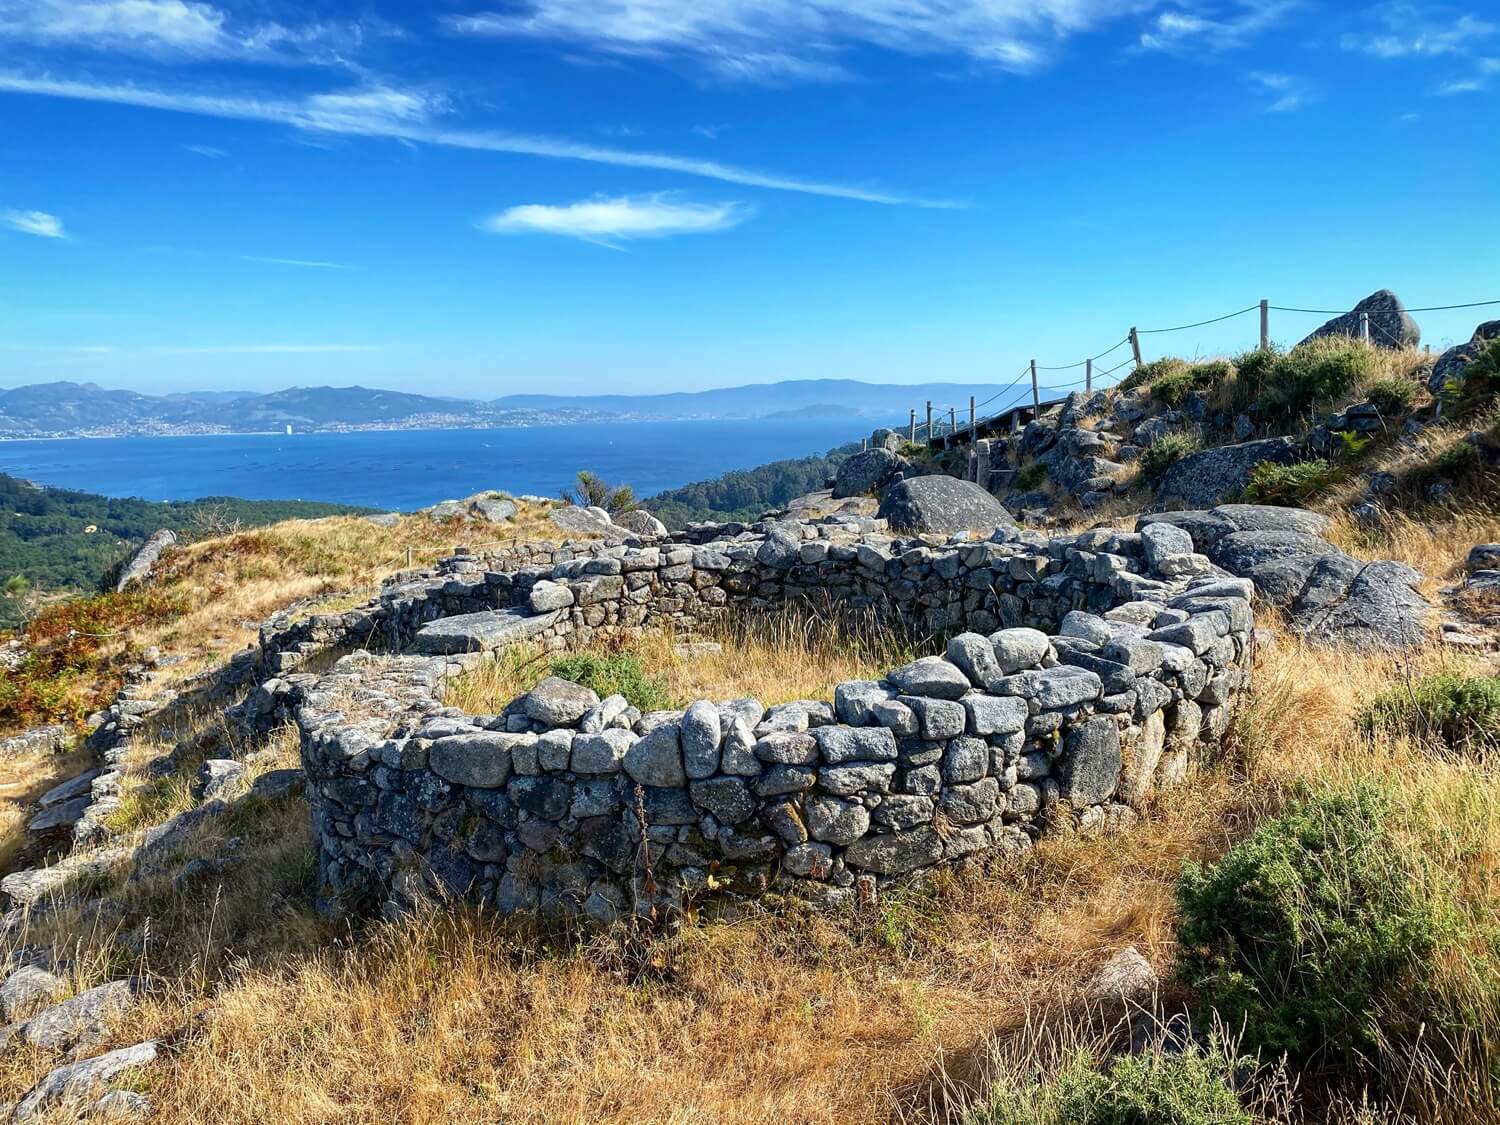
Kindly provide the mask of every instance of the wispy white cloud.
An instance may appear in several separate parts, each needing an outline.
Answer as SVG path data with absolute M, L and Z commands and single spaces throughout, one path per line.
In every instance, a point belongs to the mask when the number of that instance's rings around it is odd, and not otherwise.
M 244 255 L 240 257 L 242 261 L 256 263 L 305 268 L 339 270 L 344 270 L 352 268 L 346 264 L 325 261 Z
M 227 10 L 201 0 L 0 0 L 0 37 L 40 48 L 55 48 L 141 55 L 165 59 L 237 59 L 250 61 L 331 64 L 347 61 L 367 37 L 396 34 L 393 27 L 373 18 L 351 23 L 319 22 L 290 26 L 272 21 L 240 19 Z
M 1384 59 L 1462 54 L 1472 52 L 1477 42 L 1500 32 L 1500 24 L 1466 13 L 1457 13 L 1452 9 L 1427 6 L 1402 0 L 1388 0 L 1369 9 L 1364 30 L 1344 34 L 1339 41 L 1343 48 Z
M 375 87 L 319 94 L 294 100 L 207 92 L 183 91 L 0 71 L 0 92 L 112 103 L 212 117 L 282 124 L 307 133 L 383 138 L 454 148 L 571 160 L 670 172 L 770 190 L 794 192 L 891 205 L 949 207 L 955 204 L 861 186 L 811 180 L 710 160 L 604 146 L 553 137 L 448 126 L 441 119 L 448 109 L 444 98 L 428 91 Z
M 44 238 L 61 239 L 66 237 L 62 222 L 57 216 L 38 210 L 7 210 L 2 217 L 7 226 L 18 232 Z
M 1305 106 L 1312 98 L 1312 87 L 1304 78 L 1277 72 L 1252 71 L 1247 76 L 1254 87 L 1269 100 L 1265 111 L 1278 113 L 1295 111 Z
M 227 151 L 213 146 L 193 144 L 185 144 L 180 147 L 186 151 L 210 159 L 221 159 L 227 157 Z
M 846 59 L 853 49 L 873 47 L 909 55 L 957 57 L 1000 70 L 1024 74 L 1045 64 L 1065 38 L 1150 6 L 1151 0 L 532 0 L 523 11 L 511 9 L 442 18 L 443 25 L 453 34 L 499 38 L 528 38 L 555 41 L 617 57 L 689 61 L 703 69 L 731 79 L 760 82 L 835 81 L 851 76 Z
M 638 196 L 600 197 L 562 206 L 535 204 L 515 206 L 479 222 L 480 229 L 497 234 L 539 233 L 566 236 L 617 249 L 620 242 L 726 230 L 752 217 L 753 207 L 734 201 L 706 204 L 684 201 L 667 192 Z
M 1486 87 L 1484 80 L 1476 77 L 1444 81 L 1438 85 L 1436 92 L 1442 96 L 1482 92 Z
M 1226 10 L 1209 15 L 1195 8 L 1177 7 L 1158 13 L 1147 30 L 1139 36 L 1139 46 L 1142 50 L 1187 54 L 1208 52 L 1221 53 L 1245 47 L 1260 34 L 1274 26 L 1299 6 L 1300 0 L 1239 0 Z

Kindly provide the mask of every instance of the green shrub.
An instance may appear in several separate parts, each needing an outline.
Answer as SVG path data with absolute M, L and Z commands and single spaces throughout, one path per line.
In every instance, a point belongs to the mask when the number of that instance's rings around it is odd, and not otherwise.
M 1203 1026 L 1216 1011 L 1228 1026 L 1243 1032 L 1242 1046 L 1306 1063 L 1321 1055 L 1349 1063 L 1374 1050 L 1380 1038 L 1434 1017 L 1433 955 L 1447 937 L 1441 906 L 1430 901 L 1421 883 L 1419 853 L 1390 832 L 1390 799 L 1370 785 L 1349 792 L 1300 797 L 1211 866 L 1187 863 L 1178 885 L 1180 973 L 1198 992 Z
M 593 690 L 602 698 L 619 693 L 641 711 L 665 710 L 671 706 L 672 699 L 659 679 L 647 675 L 634 655 L 623 653 L 605 655 L 589 652 L 578 652 L 558 656 L 551 662 L 552 675 L 578 683 Z
M 1033 462 L 1022 467 L 1018 470 L 1014 478 L 1014 487 L 1019 490 L 1027 491 L 1037 488 L 1048 479 L 1048 472 L 1046 466 L 1037 462 Z
M 639 506 L 631 486 L 614 486 L 590 471 L 579 471 L 576 475 L 576 487 L 562 490 L 561 497 L 566 503 L 577 506 L 602 508 L 612 516 L 619 516 Z
M 1163 357 L 1140 366 L 1118 384 L 1118 391 L 1129 392 L 1139 387 L 1151 385 L 1164 378 L 1173 376 L 1188 369 L 1189 365 L 1185 360 L 1173 357 Z
M 1308 411 L 1314 404 L 1343 395 L 1365 382 L 1374 374 L 1376 364 L 1375 353 L 1371 346 L 1344 337 L 1332 337 L 1309 342 L 1275 358 L 1267 378 L 1260 402 L 1265 412 L 1286 419 L 1297 417 Z
M 1261 462 L 1252 469 L 1248 483 L 1244 491 L 1244 500 L 1250 503 L 1295 506 L 1307 498 L 1325 490 L 1335 483 L 1341 475 L 1337 466 L 1327 460 L 1311 460 L 1286 465 L 1270 462 Z
M 1459 753 L 1484 755 L 1500 747 L 1500 678 L 1438 672 L 1413 683 L 1395 686 L 1374 699 L 1359 718 L 1360 729 L 1369 737 L 1379 733 L 1409 736 Z
M 1182 367 L 1165 374 L 1151 383 L 1150 389 L 1153 397 L 1169 406 L 1179 406 L 1192 392 L 1209 390 L 1227 381 L 1234 373 L 1233 367 L 1226 361 L 1219 360 Z
M 968 1115 L 967 1125 L 1251 1125 L 1252 1119 L 1231 1087 L 1231 1065 L 1222 1053 L 1193 1049 L 1174 1055 L 1149 1053 L 1121 1057 L 1102 1069 L 1087 1052 L 1080 1052 L 1068 1066 L 1039 1085 L 1004 1082 L 991 1091 L 984 1106 Z
M 1235 368 L 1237 381 L 1245 388 L 1244 392 L 1246 400 L 1254 400 L 1260 398 L 1264 392 L 1268 380 L 1281 354 L 1273 346 L 1245 352 L 1231 360 Z
M 1416 388 L 1411 382 L 1397 378 L 1384 378 L 1376 381 L 1368 387 L 1366 393 L 1368 398 L 1380 412 L 1382 418 L 1387 420 L 1405 413 L 1410 409 L 1415 398 Z
M 1148 479 L 1155 479 L 1160 477 L 1175 463 L 1198 450 L 1200 444 L 1189 434 L 1173 433 L 1165 436 L 1144 450 L 1140 458 L 1141 473 Z

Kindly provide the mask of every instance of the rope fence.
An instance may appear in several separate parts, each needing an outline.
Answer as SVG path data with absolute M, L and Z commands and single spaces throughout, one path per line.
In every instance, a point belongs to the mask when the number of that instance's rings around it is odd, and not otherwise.
M 910 410 L 907 440 L 914 443 L 967 432 L 972 442 L 980 429 L 1026 405 L 1029 397 L 1034 412 L 1062 401 L 1059 397 L 1042 401 L 1038 373 L 1058 373 L 1084 369 L 1084 378 L 1047 388 L 1052 391 L 1068 391 L 1083 387 L 1087 393 L 1119 382 L 1126 376 L 1118 374 L 1128 367 L 1135 369 L 1143 365 L 1140 341 L 1141 336 L 1174 333 L 1217 324 L 1260 311 L 1259 348 L 1270 348 L 1270 312 L 1338 317 L 1354 314 L 1354 309 L 1327 309 L 1272 305 L 1267 299 L 1229 313 L 1191 323 L 1161 328 L 1131 328 L 1125 337 L 1103 351 L 1072 363 L 1043 365 L 1033 360 L 1009 383 L 980 403 L 970 396 L 966 425 L 960 421 L 957 406 L 939 407 L 935 417 L 933 402 L 926 402 L 924 420 L 919 422 L 917 409 Z M 1359 338 L 1364 341 L 1399 347 L 1402 342 L 1381 324 L 1371 320 L 1368 313 L 1360 313 Z M 1500 306 L 1500 299 L 1408 308 L 1409 313 L 1447 311 Z M 1095 370 L 1096 362 L 1129 345 L 1130 353 L 1123 361 L 1105 370 Z M 979 411 L 999 401 L 1005 400 L 987 415 L 979 415 Z

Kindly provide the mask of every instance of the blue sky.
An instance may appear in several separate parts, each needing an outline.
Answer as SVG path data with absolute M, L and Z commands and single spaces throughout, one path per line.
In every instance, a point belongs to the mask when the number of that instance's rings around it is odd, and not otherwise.
M 151 391 L 358 383 L 457 395 L 683 389 L 802 377 L 1008 382 L 1029 358 L 1064 364 L 1112 345 L 1127 329 L 1193 322 L 1255 303 L 1341 308 L 1386 285 L 1416 306 L 1500 298 L 1500 14 L 1485 4 L 1215 0 L 508 0 L 286 4 L 273 0 L 0 0 L 0 385 L 68 378 Z M 1210 353 L 1252 344 L 1256 319 L 1145 340 L 1150 352 Z M 1428 342 L 1452 342 L 1496 310 L 1419 314 Z M 1293 342 L 1321 318 L 1276 313 L 1272 335 Z

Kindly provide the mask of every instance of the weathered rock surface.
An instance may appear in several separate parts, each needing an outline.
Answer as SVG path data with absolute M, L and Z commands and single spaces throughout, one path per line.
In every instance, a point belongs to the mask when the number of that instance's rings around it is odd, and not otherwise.
M 1164 475 L 1158 488 L 1157 501 L 1163 504 L 1180 504 L 1192 507 L 1207 507 L 1229 500 L 1243 491 L 1255 466 L 1264 462 L 1287 464 L 1298 460 L 1297 446 L 1289 438 L 1279 437 L 1207 449 L 1188 456 L 1173 464 Z
M 124 1071 L 147 1066 L 157 1058 L 157 1045 L 154 1040 L 109 1052 L 90 1059 L 61 1066 L 52 1071 L 18 1102 L 10 1119 L 14 1122 L 33 1121 L 61 1106 L 78 1106 L 99 1096 L 106 1083 Z
M 839 499 L 876 494 L 906 467 L 908 463 L 887 448 L 877 447 L 860 452 L 847 458 L 840 464 L 835 477 L 832 493 L 833 499 Z
M 1301 343 L 1332 336 L 1359 337 L 1361 328 L 1361 314 L 1368 314 L 1371 342 L 1378 346 L 1391 348 L 1414 347 L 1420 344 L 1420 329 L 1397 296 L 1390 290 L 1382 289 L 1363 299 L 1349 312 L 1330 320 L 1303 339 Z
M 1431 607 L 1417 591 L 1422 576 L 1399 563 L 1358 561 L 1321 537 L 1328 521 L 1320 515 L 1298 509 L 1233 503 L 1205 511 L 1164 513 L 1140 517 L 1139 528 L 1166 522 L 1188 533 L 1199 550 L 1232 574 L 1253 581 L 1257 593 L 1284 612 L 1291 629 L 1317 643 L 1346 644 L 1361 649 L 1405 649 L 1419 646 L 1428 638 Z
M 1500 339 L 1500 319 L 1479 324 L 1470 341 L 1449 348 L 1443 352 L 1436 362 L 1428 379 L 1429 389 L 1435 394 L 1441 393 L 1448 384 L 1462 381 L 1466 367 L 1491 340 Z
M 133 583 L 149 581 L 153 569 L 163 552 L 177 542 L 176 533 L 169 529 L 161 529 L 154 533 L 121 572 L 116 585 L 117 592 L 124 590 Z
M 1150 1001 L 1157 988 L 1158 978 L 1149 963 L 1134 946 L 1128 946 L 1115 954 L 1098 970 L 1085 989 L 1086 998 L 1095 1003 L 1116 1003 L 1141 1004 Z
M 612 519 L 616 526 L 643 536 L 655 538 L 665 537 L 668 533 L 667 526 L 645 509 L 635 508 L 620 514 Z
M 964 532 L 988 534 L 1001 527 L 1015 527 L 1014 517 L 997 499 L 974 483 L 946 476 L 925 476 L 900 481 L 888 490 L 880 506 L 879 517 L 887 520 L 893 530 L 911 533 L 954 534 Z
M 421 628 L 414 645 L 418 652 L 437 655 L 489 651 L 530 638 L 548 629 L 555 621 L 557 615 L 550 613 L 534 614 L 524 610 L 511 609 L 482 612 L 439 619 Z
M 563 505 L 552 509 L 549 513 L 550 520 L 558 529 L 570 534 L 595 535 L 607 535 L 614 526 L 608 512 L 598 507 L 581 507 L 570 505 Z
M 107 1030 L 109 1020 L 127 1010 L 134 1001 L 134 989 L 131 982 L 121 980 L 92 988 L 41 1012 L 27 1020 L 18 1030 L 19 1035 L 27 1044 L 40 1049 L 59 1050 L 80 1042 L 92 1042 L 102 1037 Z

